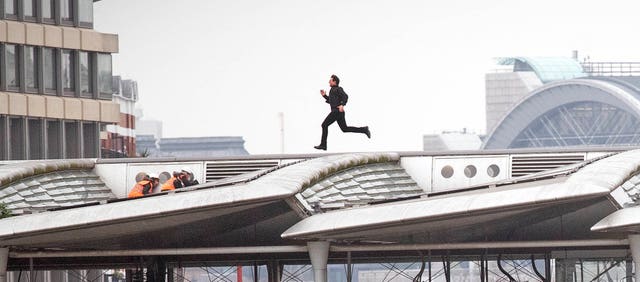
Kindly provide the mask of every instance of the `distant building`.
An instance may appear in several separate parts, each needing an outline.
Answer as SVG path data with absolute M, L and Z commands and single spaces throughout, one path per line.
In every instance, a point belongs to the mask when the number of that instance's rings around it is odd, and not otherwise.
M 481 137 L 474 133 L 470 133 L 465 130 L 458 132 L 444 132 L 440 134 L 428 134 L 423 136 L 423 146 L 425 151 L 440 151 L 463 150 L 478 150 L 482 145 Z
M 25 0 L 21 1 L 0 1 L 1 18 L 0 50 L 2 54 L 0 62 L 0 148 L 0 160 L 87 158 L 100 157 L 100 142 L 101 132 L 107 125 L 119 123 L 119 105 L 112 101 L 112 53 L 118 53 L 118 35 L 102 33 L 93 30 L 93 0 L 55 0 L 47 1 Z
M 245 140 L 241 137 L 189 137 L 167 138 L 155 139 L 153 135 L 139 135 L 137 144 L 138 154 L 142 156 L 161 157 L 214 157 L 229 156 L 250 155 L 244 147 Z
M 578 62 L 576 53 L 573 58 L 546 58 L 526 57 L 504 58 L 499 60 L 498 64 L 514 66 L 505 77 L 522 78 L 511 82 L 501 81 L 499 75 L 487 74 L 487 135 L 482 146 L 485 149 L 532 148 L 557 147 L 640 146 L 640 62 Z
M 106 125 L 106 129 L 101 139 L 101 149 L 103 158 L 125 157 L 132 157 L 136 156 L 136 114 L 135 107 L 138 100 L 138 89 L 137 82 L 133 80 L 124 80 L 119 76 L 114 76 L 112 85 L 113 89 L 113 101 L 119 105 L 120 111 L 119 120 L 118 124 L 114 124 Z

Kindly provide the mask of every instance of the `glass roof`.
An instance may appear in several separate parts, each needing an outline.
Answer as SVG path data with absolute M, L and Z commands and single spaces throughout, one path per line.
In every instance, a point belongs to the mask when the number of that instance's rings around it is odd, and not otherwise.
M 565 57 L 509 57 L 505 58 L 498 58 L 498 65 L 514 65 L 514 71 L 531 71 L 535 72 L 542 82 L 546 83 L 559 80 L 564 80 L 587 76 L 579 62 L 571 58 Z

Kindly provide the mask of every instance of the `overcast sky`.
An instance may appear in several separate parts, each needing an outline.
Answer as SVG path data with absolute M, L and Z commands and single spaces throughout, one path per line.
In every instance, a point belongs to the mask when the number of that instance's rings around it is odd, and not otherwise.
M 329 110 L 318 91 L 328 88 L 328 78 L 333 72 L 341 78 L 341 84 L 350 97 L 346 110 L 347 123 L 354 126 L 369 125 L 374 136 L 370 141 L 360 134 L 342 134 L 336 123 L 330 130 L 328 151 L 422 150 L 422 134 L 467 128 L 478 133 L 485 133 L 484 74 L 495 68 L 493 58 L 508 56 L 570 56 L 572 50 L 580 50 L 580 57 L 590 56 L 591 60 L 640 60 L 640 40 L 637 36 L 639 1 L 536 0 L 532 1 L 501 0 L 395 1 L 364 0 L 360 1 L 274 0 L 103 0 L 95 4 L 95 27 L 97 31 L 120 34 L 120 54 L 114 54 L 114 73 L 138 81 L 140 96 L 139 107 L 143 108 L 146 117 L 164 121 L 164 137 L 243 136 L 251 154 L 280 152 L 279 111 L 284 113 L 286 153 L 313 152 L 320 139 L 320 124 Z

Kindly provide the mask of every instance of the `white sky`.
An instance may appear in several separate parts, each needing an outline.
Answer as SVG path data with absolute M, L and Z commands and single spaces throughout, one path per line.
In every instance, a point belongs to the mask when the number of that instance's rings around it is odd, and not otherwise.
M 336 123 L 329 129 L 329 151 L 422 150 L 422 134 L 466 128 L 484 134 L 484 74 L 494 69 L 492 58 L 507 56 L 570 56 L 572 50 L 579 50 L 581 57 L 590 56 L 591 60 L 640 60 L 637 13 L 640 7 L 639 1 L 536 0 L 532 1 L 502 0 L 393 1 L 365 0 L 360 1 L 274 0 L 103 0 L 95 4 L 95 27 L 98 31 L 120 34 L 120 54 L 114 54 L 114 73 L 138 81 L 141 98 L 139 104 L 146 116 L 164 121 L 164 137 L 243 135 L 249 153 L 280 153 L 279 112 L 285 112 L 285 153 L 312 153 L 320 138 L 320 124 L 329 110 L 319 94 L 319 88 L 328 89 L 327 80 L 333 72 L 341 78 L 341 84 L 350 97 L 346 110 L 347 123 L 354 126 L 369 125 L 374 137 L 370 140 L 359 134 L 342 134 Z

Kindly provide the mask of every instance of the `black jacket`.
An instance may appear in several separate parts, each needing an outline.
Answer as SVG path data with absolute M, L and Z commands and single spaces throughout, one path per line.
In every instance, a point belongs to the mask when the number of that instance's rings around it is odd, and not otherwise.
M 330 103 L 331 111 L 338 111 L 337 107 L 341 105 L 343 106 L 347 104 L 348 99 L 348 95 L 344 92 L 343 88 L 338 86 L 335 86 L 330 88 L 329 94 L 324 96 L 326 103 Z

